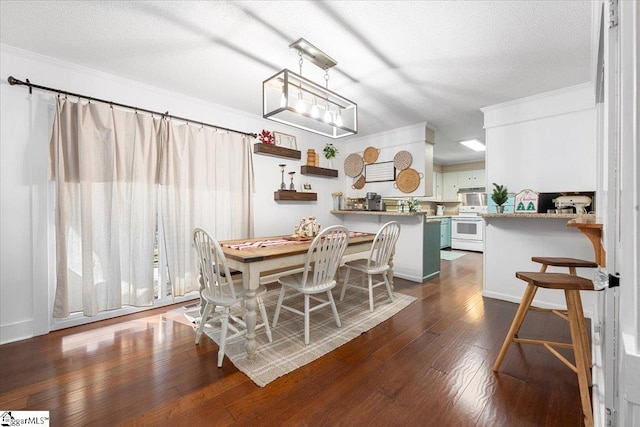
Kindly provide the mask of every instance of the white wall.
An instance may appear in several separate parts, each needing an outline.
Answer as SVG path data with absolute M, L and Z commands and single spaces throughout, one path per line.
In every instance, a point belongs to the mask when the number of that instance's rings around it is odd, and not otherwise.
M 516 193 L 526 188 L 539 192 L 596 191 L 596 123 L 594 90 L 591 84 L 573 87 L 484 108 L 487 150 L 486 155 L 487 181 L 506 185 L 510 192 Z M 576 229 L 566 227 L 566 220 L 548 219 L 492 218 L 487 221 L 484 258 L 484 296 L 519 302 L 524 291 L 525 283 L 515 278 L 515 271 L 538 271 L 540 266 L 530 261 L 532 256 L 562 256 L 593 260 L 594 254 L 590 241 Z M 550 307 L 564 307 L 564 296 L 559 292 L 541 292 L 536 295 L 535 305 Z M 593 313 L 595 300 L 593 293 L 583 293 L 583 303 L 587 317 Z M 592 278 L 593 270 L 578 271 L 581 276 Z M 564 271 L 559 268 L 548 271 Z
M 31 98 L 26 87 L 8 85 L 7 78 L 11 75 L 20 80 L 29 79 L 33 83 L 158 111 L 167 111 L 171 114 L 242 131 L 259 133 L 263 129 L 277 130 L 297 136 L 298 149 L 304 153 L 301 161 L 254 155 L 256 235 L 289 235 L 302 216 L 316 215 L 323 227 L 337 223 L 337 218 L 328 213 L 331 207 L 331 192 L 342 189 L 342 180 L 300 176 L 300 165 L 305 163 L 308 147 L 320 152 L 329 139 L 280 125 L 262 118 L 196 99 L 32 53 L 0 45 L 0 143 L 1 154 L 0 238 L 0 344 L 48 332 L 51 321 L 50 292 L 55 263 L 50 254 L 53 243 L 51 188 L 46 176 L 50 119 L 54 95 L 35 90 Z M 302 182 L 310 182 L 318 195 L 318 202 L 275 202 L 272 195 L 280 183 L 279 163 L 287 163 L 287 170 L 297 171 L 295 183 L 299 189 Z M 343 164 L 340 155 L 335 164 Z M 340 149 L 342 144 L 339 140 L 336 144 Z

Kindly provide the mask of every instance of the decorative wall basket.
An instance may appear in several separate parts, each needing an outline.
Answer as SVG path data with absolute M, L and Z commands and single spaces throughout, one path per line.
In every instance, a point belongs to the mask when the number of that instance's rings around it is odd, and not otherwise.
M 394 186 L 404 193 L 410 193 L 416 190 L 420 184 L 420 180 L 423 176 L 423 174 L 411 168 L 408 168 L 401 171 L 396 178 L 396 182 Z
M 348 156 L 345 160 L 344 166 L 345 174 L 349 177 L 354 178 L 359 176 L 362 172 L 364 165 L 364 161 L 362 157 L 358 154 L 353 153 Z
M 374 163 L 378 158 L 378 157 L 380 150 L 374 147 L 369 147 L 365 149 L 363 156 L 365 162 L 368 163 Z
M 404 170 L 410 167 L 412 163 L 412 156 L 410 152 L 402 150 L 398 152 L 394 157 L 394 165 L 396 169 L 400 170 Z
M 356 180 L 352 186 L 353 189 L 361 189 L 365 186 L 366 180 L 365 176 L 364 175 L 360 175 L 357 180 Z

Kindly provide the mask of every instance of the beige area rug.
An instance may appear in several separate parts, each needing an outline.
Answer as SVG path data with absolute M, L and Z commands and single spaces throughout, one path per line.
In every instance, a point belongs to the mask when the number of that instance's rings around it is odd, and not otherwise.
M 257 354 L 253 360 L 248 359 L 245 348 L 245 337 L 240 337 L 226 342 L 225 354 L 237 368 L 248 376 L 259 386 L 263 387 L 272 381 L 332 351 L 393 316 L 413 302 L 417 298 L 395 292 L 394 302 L 390 301 L 385 291 L 378 287 L 374 291 L 375 313 L 370 313 L 368 306 L 368 296 L 366 292 L 348 289 L 344 301 L 339 301 L 339 292 L 342 287 L 336 287 L 333 292 L 342 325 L 339 329 L 335 323 L 331 308 L 327 307 L 311 314 L 310 327 L 310 345 L 304 346 L 304 324 L 303 317 L 281 309 L 277 327 L 272 329 L 273 342 L 269 343 L 263 328 L 258 329 L 256 336 L 257 346 Z M 275 287 L 262 297 L 271 323 L 280 289 L 278 285 L 269 285 Z M 197 306 L 192 308 L 174 310 L 166 315 L 175 319 L 181 316 L 184 324 L 198 314 Z M 214 322 L 212 326 L 205 327 L 205 333 L 218 344 L 220 329 L 220 322 Z M 288 300 L 289 305 L 299 301 L 299 307 L 302 311 L 303 299 L 299 294 L 299 298 Z

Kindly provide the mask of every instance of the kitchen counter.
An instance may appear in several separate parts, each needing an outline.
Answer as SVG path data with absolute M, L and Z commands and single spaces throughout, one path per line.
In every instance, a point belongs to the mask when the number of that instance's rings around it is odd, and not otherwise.
M 439 275 L 440 267 L 440 242 L 441 220 L 426 220 L 426 212 L 367 211 L 331 210 L 331 214 L 336 215 L 339 222 L 350 230 L 355 230 L 372 233 L 377 233 L 382 225 L 389 221 L 397 221 L 401 227 L 400 234 L 395 249 L 393 260 L 394 276 L 419 283 L 423 282 Z M 351 260 L 348 256 L 345 260 Z
M 529 218 L 552 219 L 572 219 L 580 217 L 576 214 L 558 214 L 536 213 L 486 213 L 482 214 L 479 214 L 480 217 L 485 218 Z
M 331 210 L 330 213 L 335 214 L 365 215 L 388 216 L 425 216 L 428 212 L 421 211 L 419 212 L 409 212 L 387 211 L 376 211 L 354 210 Z

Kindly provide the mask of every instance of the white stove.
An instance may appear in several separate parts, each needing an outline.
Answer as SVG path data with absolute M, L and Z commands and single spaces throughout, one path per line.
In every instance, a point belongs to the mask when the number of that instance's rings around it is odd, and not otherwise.
M 451 245 L 452 249 L 459 249 L 483 252 L 484 224 L 484 220 L 477 214 L 488 213 L 487 206 L 461 206 L 459 209 L 459 215 L 452 217 L 452 234 Z

